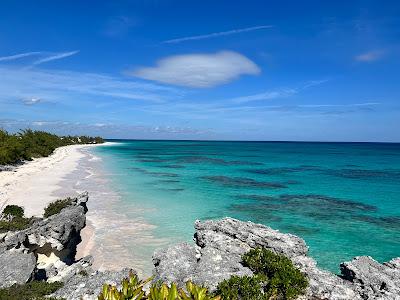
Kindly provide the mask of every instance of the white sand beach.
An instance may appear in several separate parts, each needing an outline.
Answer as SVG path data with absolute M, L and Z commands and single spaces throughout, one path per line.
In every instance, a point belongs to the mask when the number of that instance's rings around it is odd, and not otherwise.
M 91 148 L 99 145 L 74 145 L 57 148 L 52 155 L 48 157 L 35 159 L 22 165 L 11 171 L 0 171 L 0 212 L 7 204 L 14 204 L 24 207 L 26 216 L 42 216 L 45 208 L 50 202 L 70 196 L 72 197 L 84 191 L 88 191 L 90 196 L 85 228 L 80 232 L 82 240 L 77 249 L 76 260 L 90 254 L 94 257 L 94 269 L 105 270 L 119 270 L 127 266 L 133 267 L 141 275 L 150 276 L 152 267 L 151 260 L 152 251 L 147 250 L 146 245 L 153 245 L 161 248 L 166 242 L 153 236 L 154 225 L 149 224 L 141 218 L 130 219 L 124 212 L 132 208 L 126 207 L 122 208 L 119 194 L 110 187 L 109 180 L 110 174 L 106 174 L 103 165 L 102 159 L 93 154 Z M 109 145 L 116 144 L 110 142 L 101 145 Z
M 4 171 L 0 172 L 0 212 L 7 204 L 14 204 L 24 207 L 26 216 L 41 216 L 47 204 L 55 200 L 54 192 L 58 189 L 60 183 L 66 175 L 72 172 L 77 168 L 79 161 L 85 154 L 78 150 L 98 145 L 73 145 L 58 148 L 48 157 L 38 158 L 28 162 L 18 167 L 12 171 Z

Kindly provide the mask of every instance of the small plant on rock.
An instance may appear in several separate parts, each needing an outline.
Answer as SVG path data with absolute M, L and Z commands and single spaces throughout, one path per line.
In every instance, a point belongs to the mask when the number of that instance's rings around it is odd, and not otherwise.
M 5 300 L 29 300 L 33 299 L 38 300 L 50 300 L 56 298 L 49 298 L 45 296 L 52 294 L 64 285 L 62 283 L 58 282 L 49 283 L 45 281 L 33 281 L 25 284 L 15 284 L 11 287 L 0 289 L 0 299 Z
M 172 283 L 169 287 L 166 283 L 155 283 L 150 286 L 148 295 L 144 292 L 144 286 L 152 280 L 152 278 L 142 281 L 138 279 L 137 275 L 130 273 L 129 278 L 123 279 L 121 289 L 119 289 L 115 286 L 109 285 L 104 285 L 102 293 L 98 296 L 98 300 L 139 300 L 143 299 L 154 300 L 220 300 L 220 296 L 211 296 L 206 288 L 196 285 L 191 282 L 186 283 L 186 291 L 177 288 L 176 284 Z
M 70 198 L 65 198 L 67 199 L 63 199 L 57 200 L 48 204 L 49 205 L 45 208 L 44 217 L 46 218 L 59 213 L 63 209 L 71 205 L 72 203 L 72 199 Z

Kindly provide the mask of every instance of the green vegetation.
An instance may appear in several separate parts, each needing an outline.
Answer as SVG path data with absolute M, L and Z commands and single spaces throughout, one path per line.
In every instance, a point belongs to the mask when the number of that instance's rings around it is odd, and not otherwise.
M 24 208 L 21 207 L 16 205 L 8 205 L 4 208 L 3 212 L 3 215 L 6 217 L 12 219 L 10 218 L 18 217 L 22 218 L 24 215 Z
M 33 281 L 22 285 L 16 284 L 8 288 L 0 289 L 0 299 L 3 300 L 46 300 L 56 299 L 54 298 L 44 297 L 53 293 L 57 290 L 62 287 L 63 284 L 59 282 L 49 283 L 42 281 Z
M 119 289 L 115 286 L 109 285 L 104 285 L 102 293 L 98 296 L 98 300 L 137 300 L 141 299 L 156 300 L 221 300 L 219 296 L 213 296 L 209 294 L 206 288 L 198 286 L 190 282 L 187 282 L 186 287 L 186 292 L 182 289 L 178 289 L 174 283 L 169 287 L 165 284 L 156 283 L 151 285 L 149 293 L 147 295 L 144 290 L 144 286 L 151 281 L 152 277 L 144 281 L 139 280 L 135 274 L 131 273 L 128 278 L 123 280 L 121 289 Z
M 0 129 L 0 165 L 13 164 L 23 160 L 31 160 L 32 158 L 49 156 L 57 147 L 75 144 L 87 144 L 104 143 L 103 139 L 99 137 L 78 136 L 65 136 L 61 137 L 56 135 L 41 131 L 24 130 L 16 134 L 10 134 L 5 131 Z
M 46 218 L 59 213 L 61 210 L 71 205 L 72 204 L 72 200 L 71 198 L 67 198 L 65 199 L 60 199 L 50 203 L 48 205 L 44 210 L 44 217 Z
M 277 254 L 265 248 L 257 248 L 250 251 L 243 256 L 244 265 L 248 267 L 256 274 L 252 277 L 239 277 L 235 276 L 222 282 L 218 286 L 217 293 L 221 295 L 223 299 L 294 299 L 299 295 L 303 294 L 308 284 L 307 278 L 293 265 L 290 259 L 283 255 Z
M 266 281 L 266 277 L 252 276 L 242 276 L 244 277 L 237 276 L 233 276 L 227 280 L 225 280 L 219 284 L 217 290 L 215 294 L 222 296 L 222 299 L 227 300 L 249 299 L 256 300 L 262 300 L 266 299 L 262 291 L 263 287 L 262 284 Z
M 308 283 L 307 279 L 292 263 L 287 257 L 273 252 L 264 248 L 257 248 L 250 251 L 243 256 L 243 263 L 253 271 L 255 275 L 251 276 L 233 276 L 229 279 L 219 283 L 217 289 L 214 294 L 208 293 L 207 289 L 196 285 L 191 282 L 186 282 L 186 291 L 177 288 L 176 284 L 173 283 L 169 286 L 160 283 L 152 284 L 148 295 L 144 291 L 144 286 L 151 281 L 151 278 L 141 282 L 136 275 L 130 274 L 129 278 L 123 280 L 119 290 L 116 286 L 108 285 L 104 285 L 102 293 L 98 296 L 98 300 L 138 300 L 140 299 L 157 300 L 253 300 L 294 299 L 305 292 Z
M 9 231 L 14 231 L 26 229 L 31 223 L 31 219 L 29 218 L 25 218 L 24 215 L 24 210 L 23 208 L 16 205 L 7 205 L 4 209 L 0 217 L 0 233 L 6 232 Z

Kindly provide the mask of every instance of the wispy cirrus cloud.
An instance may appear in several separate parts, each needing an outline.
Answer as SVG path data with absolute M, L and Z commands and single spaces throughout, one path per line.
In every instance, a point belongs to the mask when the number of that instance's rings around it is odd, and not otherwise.
M 61 52 L 56 53 L 54 52 L 50 52 L 38 51 L 22 53 L 17 54 L 8 56 L 4 56 L 0 57 L 0 62 L 9 62 L 25 58 L 34 57 L 40 57 L 28 63 L 30 66 L 34 66 L 42 64 L 48 62 L 65 58 L 76 54 L 80 52 L 76 49 L 75 51 Z
M 355 56 L 354 59 L 359 62 L 373 62 L 379 60 L 383 58 L 385 54 L 385 51 L 383 50 L 372 50 Z
M 72 56 L 80 52 L 77 50 L 73 51 L 65 52 L 54 54 L 55 55 L 50 55 L 41 59 L 37 60 L 32 63 L 32 65 L 37 65 L 52 61 L 62 59 L 67 57 Z
M 256 26 L 225 31 L 211 33 L 207 34 L 190 36 L 172 39 L 164 41 L 161 43 L 167 44 L 171 44 L 185 42 L 187 41 L 200 40 L 219 37 L 224 36 L 232 35 L 242 33 L 248 32 L 265 29 L 269 29 L 275 27 L 271 25 L 263 25 L 261 26 Z
M 0 100 L 12 99 L 22 101 L 28 105 L 40 103 L 42 99 L 46 99 L 46 102 L 75 101 L 75 99 L 94 99 L 98 98 L 109 99 L 118 99 L 146 101 L 156 103 L 162 102 L 171 95 L 176 99 L 180 97 L 181 92 L 176 89 L 154 84 L 135 81 L 119 76 L 113 76 L 105 74 L 89 73 L 70 71 L 42 69 L 28 68 L 18 68 L 6 66 L 0 67 L 0 72 L 1 76 L 0 85 Z
M 28 52 L 26 53 L 22 53 L 8 56 L 4 56 L 0 57 L 0 62 L 4 62 L 11 61 L 27 57 L 39 55 L 43 52 Z
M 316 86 L 320 85 L 328 81 L 328 79 L 321 80 L 312 80 L 305 83 L 297 87 L 293 88 L 283 88 L 251 95 L 237 97 L 230 100 L 232 102 L 238 104 L 256 101 L 270 100 L 289 97 L 294 95 L 306 89 Z
M 230 51 L 220 51 L 220 52 L 209 54 L 192 54 L 171 56 L 158 61 L 155 67 L 146 67 L 137 69 L 127 73 L 130 75 L 149 80 L 176 85 L 197 88 L 208 88 L 227 83 L 238 78 L 242 75 L 257 75 L 262 71 L 256 64 L 246 57 L 236 52 Z

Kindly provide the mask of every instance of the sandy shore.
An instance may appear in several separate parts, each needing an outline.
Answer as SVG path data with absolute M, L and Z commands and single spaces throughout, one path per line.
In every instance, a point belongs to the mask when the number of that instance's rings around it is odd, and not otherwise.
M 140 215 L 145 212 L 137 213 L 137 208 L 129 203 L 129 199 L 122 201 L 119 193 L 109 182 L 114 175 L 104 168 L 102 158 L 95 155 L 91 148 L 98 145 L 75 145 L 58 148 L 50 157 L 36 159 L 23 165 L 12 171 L 6 171 L 0 172 L 0 212 L 6 204 L 14 204 L 24 207 L 26 216 L 42 216 L 45 208 L 50 202 L 70 196 L 75 196 L 84 191 L 88 191 L 90 196 L 86 218 L 86 226 L 81 232 L 82 240 L 77 249 L 76 260 L 90 254 L 94 259 L 94 268 L 101 270 L 119 270 L 125 267 L 132 267 L 142 276 L 150 276 L 152 268 L 151 258 L 154 248 L 160 248 L 166 245 L 167 241 L 154 237 L 153 232 L 155 226 L 146 222 Z M 133 210 L 135 218 L 128 216 Z M 107 143 L 101 145 L 111 145 L 117 143 Z
M 13 171 L 6 171 L 0 172 L 0 212 L 8 204 L 13 204 L 25 207 L 25 216 L 41 216 L 47 204 L 55 200 L 54 192 L 60 187 L 59 185 L 63 178 L 75 170 L 78 166 L 79 161 L 86 155 L 80 149 L 97 146 L 98 145 L 73 145 L 57 148 L 51 156 L 42 158 L 35 159 L 20 166 Z

